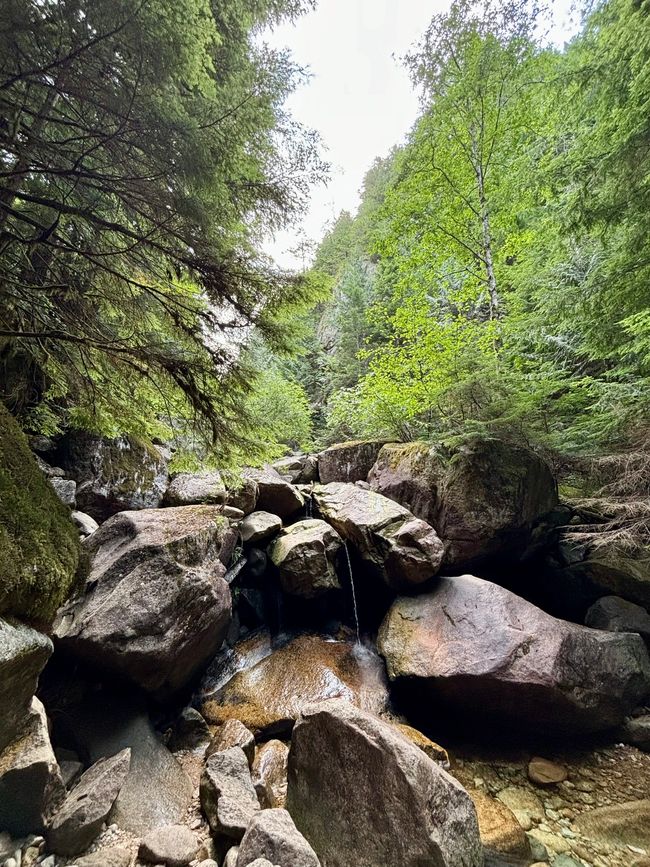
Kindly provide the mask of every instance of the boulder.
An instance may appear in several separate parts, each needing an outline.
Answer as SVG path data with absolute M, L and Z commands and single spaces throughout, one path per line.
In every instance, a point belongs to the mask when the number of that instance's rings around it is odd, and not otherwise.
M 79 557 L 79 538 L 68 508 L 61 503 L 48 481 L 39 468 L 25 437 L 16 422 L 0 402 L 0 576 L 0 615 L 15 615 L 36 623 L 49 624 L 59 606 L 66 598 L 73 583 Z
M 414 516 L 402 506 L 372 491 L 367 491 L 350 484 L 333 483 L 314 487 L 314 497 L 319 515 L 334 527 L 343 539 L 354 546 L 363 560 L 390 587 L 398 589 L 423 583 L 438 572 L 444 553 L 443 546 L 435 531 L 427 524 Z
M 236 867 L 245 867 L 258 858 L 265 858 L 273 865 L 279 867 L 320 867 L 319 859 L 310 845 L 296 827 L 289 813 L 283 808 L 271 808 L 262 811 L 253 817 L 240 844 Z
M 284 479 L 292 484 L 308 484 L 318 480 L 318 457 L 314 455 L 297 454 L 288 456 L 273 462 L 270 466 Z
M 607 596 L 601 598 L 590 607 L 585 618 L 585 624 L 590 627 L 613 632 L 631 632 L 639 634 L 650 647 L 650 614 L 642 607 L 616 596 Z
M 168 486 L 164 496 L 164 504 L 168 506 L 179 506 L 201 504 L 225 504 L 227 497 L 226 488 L 221 475 L 218 470 L 207 470 L 202 472 L 195 473 L 183 472 L 174 474 Z
M 445 768 L 449 768 L 450 764 L 449 756 L 446 749 L 431 740 L 418 730 L 409 725 L 398 723 L 396 726 L 400 733 L 408 738 L 411 742 L 425 753 L 430 758 Z
M 70 508 L 74 509 L 76 504 L 76 491 L 77 485 L 74 480 L 55 477 L 49 479 L 51 486 L 62 503 Z
M 456 569 L 498 555 L 512 556 L 522 551 L 529 538 L 532 525 L 557 504 L 556 486 L 549 467 L 538 455 L 526 448 L 498 441 L 475 442 L 458 450 L 449 458 L 443 458 L 441 450 L 424 443 L 392 444 L 384 446 L 368 478 L 372 489 L 396 500 L 433 526 L 445 544 L 445 564 Z
M 255 740 L 252 733 L 240 720 L 232 718 L 227 720 L 217 731 L 210 743 L 205 757 L 207 758 L 216 752 L 221 752 L 236 746 L 241 748 L 244 752 L 250 765 L 252 765 L 255 753 Z
M 616 847 L 626 847 L 630 846 L 646 850 L 650 849 L 650 799 L 642 799 L 593 809 L 578 816 L 573 823 L 576 830 L 584 836 L 603 844 Z
M 227 645 L 217 653 L 208 667 L 202 679 L 194 701 L 195 706 L 202 707 L 204 703 L 214 698 L 227 683 L 239 672 L 249 669 L 272 653 L 271 635 L 268 629 L 262 628 L 235 643 L 234 647 Z
M 650 752 L 650 713 L 646 713 L 639 716 L 630 717 L 625 720 L 624 724 L 617 734 L 617 739 L 623 742 L 637 747 L 637 748 L 646 752 Z
M 327 592 L 341 587 L 336 571 L 337 560 L 343 543 L 338 533 L 324 521 L 316 519 L 307 519 L 295 523 L 284 529 L 269 547 L 269 557 L 278 570 L 281 586 L 285 593 L 307 599 L 313 599 Z
M 277 515 L 262 511 L 255 511 L 246 516 L 239 524 L 239 532 L 243 543 L 254 544 L 273 537 L 282 529 L 282 519 Z
M 72 520 L 77 527 L 82 536 L 89 536 L 98 529 L 99 525 L 91 516 L 79 511 L 72 511 L 71 516 Z
M 288 748 L 282 741 L 272 739 L 259 746 L 256 750 L 252 768 L 252 779 L 261 805 L 263 809 L 282 807 L 286 805 Z
M 319 476 L 321 484 L 327 484 L 331 482 L 347 482 L 366 481 L 369 473 L 376 461 L 380 451 L 385 443 L 385 441 L 353 441 L 336 444 L 329 447 L 318 455 L 318 468 Z
M 65 793 L 60 771 L 50 743 L 47 718 L 42 704 L 35 696 L 31 701 L 31 705 L 14 740 L 0 752 L 0 829 L 16 836 L 42 831 L 51 813 Z
M 560 536 L 558 551 L 563 567 L 558 578 L 561 586 L 568 584 L 583 598 L 588 606 L 604 595 L 615 595 L 650 610 L 650 547 L 642 548 L 634 552 L 622 550 L 614 543 L 607 543 L 589 546 L 572 542 L 565 533 Z
M 112 757 L 101 759 L 84 773 L 75 787 L 67 796 L 51 818 L 47 832 L 48 847 L 57 854 L 71 856 L 84 851 L 97 836 L 106 820 L 128 774 L 131 755 L 130 749 L 126 748 Z
M 53 650 L 52 643 L 49 638 L 37 631 L 21 623 L 0 618 L 0 751 L 16 737 L 30 712 L 32 697 L 36 691 L 39 676 Z
M 260 808 L 256 793 L 252 783 L 248 761 L 241 747 L 233 747 L 222 752 L 217 752 L 208 758 L 202 773 L 200 787 L 201 806 L 215 835 L 228 837 L 240 841 L 249 823 Z
M 380 864 L 392 867 L 418 867 L 428 864 L 444 867 L 480 867 L 484 860 L 474 805 L 463 787 L 392 726 L 344 701 L 334 700 L 309 707 L 294 728 L 289 756 L 287 807 L 297 827 L 328 867 L 376 867 Z
M 270 465 L 260 469 L 248 469 L 244 471 L 245 476 L 257 483 L 258 491 L 256 509 L 278 515 L 283 519 L 290 517 L 299 511 L 304 507 L 304 498 L 294 486 L 287 482 Z
M 169 742 L 169 748 L 173 751 L 184 750 L 200 754 L 204 754 L 211 741 L 211 733 L 205 720 L 199 712 L 191 707 L 187 707 L 182 710 L 175 724 L 173 732 Z
M 167 463 L 160 450 L 140 439 L 124 436 L 111 439 L 80 431 L 73 431 L 66 434 L 60 445 L 58 455 L 60 464 L 77 483 L 76 501 L 79 509 L 87 513 L 100 522 L 120 511 L 153 508 L 160 506 L 167 487 L 168 477 Z
M 363 709 L 379 713 L 387 707 L 388 695 L 382 661 L 374 652 L 351 642 L 329 640 L 316 635 L 300 635 L 252 667 L 235 675 L 219 692 L 203 703 L 201 710 L 208 722 L 222 725 L 227 719 L 238 718 L 257 736 L 266 737 L 289 731 L 300 714 L 309 704 L 331 698 L 344 698 Z
M 228 482 L 227 489 L 227 497 L 226 502 L 229 506 L 240 509 L 246 515 L 254 511 L 256 507 L 259 494 L 259 490 L 257 482 L 252 478 L 244 476 Z
M 485 721 L 513 724 L 544 733 L 573 733 L 602 731 L 618 725 L 650 690 L 650 659 L 640 636 L 600 632 L 554 618 L 501 587 L 468 574 L 453 578 L 443 578 L 434 592 L 414 598 L 400 598 L 394 602 L 379 631 L 378 646 L 386 660 L 389 678 L 397 683 L 405 702 L 416 701 L 420 714 L 431 714 L 433 706 L 442 706 L 471 717 L 475 726 Z
M 120 513 L 107 521 L 83 544 L 91 563 L 83 592 L 58 612 L 54 630 L 60 645 L 70 652 L 103 669 L 119 672 L 149 692 L 162 695 L 174 692 L 189 682 L 198 669 L 216 652 L 227 632 L 231 617 L 231 598 L 220 553 L 228 543 L 228 521 L 219 515 L 218 507 L 204 505 Z
M 196 858 L 198 847 L 198 841 L 196 835 L 186 825 L 168 825 L 157 828 L 149 833 L 140 843 L 138 853 L 139 859 L 148 863 L 168 865 L 168 867 L 185 867 Z
M 132 859 L 131 847 L 124 845 L 103 848 L 80 858 L 74 858 L 75 867 L 131 867 Z

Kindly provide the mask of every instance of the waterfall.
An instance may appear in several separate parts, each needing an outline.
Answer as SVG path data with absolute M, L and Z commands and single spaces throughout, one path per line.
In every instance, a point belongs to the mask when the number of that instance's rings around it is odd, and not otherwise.
M 357 645 L 361 646 L 360 632 L 358 614 L 356 595 L 355 587 L 351 562 L 348 546 L 345 540 L 342 545 L 344 546 L 349 576 L 352 595 L 357 641 Z

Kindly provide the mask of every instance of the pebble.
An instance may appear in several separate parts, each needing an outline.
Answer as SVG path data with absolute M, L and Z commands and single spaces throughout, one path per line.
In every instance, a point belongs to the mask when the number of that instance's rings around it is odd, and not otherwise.
M 547 786 L 561 783 L 567 780 L 568 773 L 565 766 L 540 757 L 533 757 L 529 763 L 527 770 L 529 779 L 535 784 L 543 786 Z

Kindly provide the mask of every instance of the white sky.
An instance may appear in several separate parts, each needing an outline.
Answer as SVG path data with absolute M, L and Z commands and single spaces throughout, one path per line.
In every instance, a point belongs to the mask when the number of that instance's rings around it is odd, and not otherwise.
M 286 24 L 265 35 L 264 40 L 274 47 L 289 47 L 297 63 L 311 70 L 311 79 L 288 99 L 287 106 L 296 119 L 308 127 L 318 130 L 325 146 L 325 157 L 332 165 L 329 184 L 314 189 L 309 209 L 301 225 L 294 230 L 278 234 L 265 248 L 282 267 L 301 267 L 303 260 L 290 252 L 305 238 L 317 242 L 322 238 L 326 226 L 343 210 L 355 211 L 359 203 L 359 190 L 364 176 L 376 156 L 385 156 L 392 146 L 403 141 L 418 114 L 418 96 L 399 60 L 422 35 L 433 15 L 449 7 L 449 0 L 319 0 L 317 9 L 299 19 L 294 25 Z M 552 35 L 560 45 L 575 29 L 568 22 L 569 0 L 555 0 L 552 4 L 557 24 Z

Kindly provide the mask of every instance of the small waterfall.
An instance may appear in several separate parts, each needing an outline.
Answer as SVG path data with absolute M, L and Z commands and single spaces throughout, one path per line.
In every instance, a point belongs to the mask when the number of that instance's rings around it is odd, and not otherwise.
M 351 562 L 348 546 L 345 540 L 342 545 L 344 546 L 349 576 L 352 595 L 354 615 L 357 640 L 357 644 L 361 647 L 360 631 L 356 595 L 355 587 Z
M 305 497 L 305 514 L 307 519 L 311 519 L 313 516 L 313 502 L 312 498 L 311 493 L 307 493 Z

